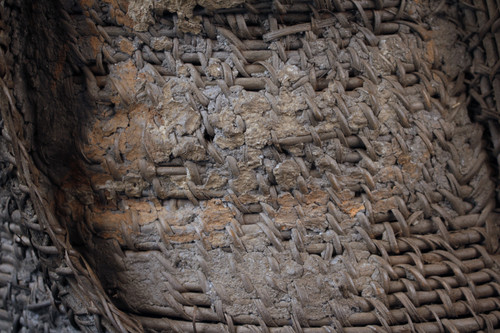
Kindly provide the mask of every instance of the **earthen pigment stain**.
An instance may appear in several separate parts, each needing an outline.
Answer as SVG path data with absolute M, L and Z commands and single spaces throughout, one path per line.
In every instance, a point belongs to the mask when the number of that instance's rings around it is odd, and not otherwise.
M 424 96 L 412 95 L 407 98 L 392 92 L 403 88 L 392 81 L 393 63 L 412 63 L 412 53 L 398 36 L 387 36 L 375 47 L 365 47 L 360 33 L 350 36 L 349 50 L 338 49 L 338 62 L 354 62 L 355 69 L 363 73 L 362 62 L 370 62 L 378 74 L 377 85 L 368 80 L 358 91 L 346 93 L 339 84 L 345 75 L 339 67 L 325 90 L 309 96 L 307 85 L 296 84 L 310 73 L 301 67 L 300 53 L 293 54 L 275 69 L 277 87 L 273 97 L 267 91 L 248 91 L 237 85 L 224 89 L 216 83 L 224 77 L 224 64 L 232 69 L 231 75 L 239 74 L 237 64 L 230 58 L 212 58 L 201 71 L 204 82 L 199 87 L 199 68 L 178 61 L 171 70 L 178 75 L 166 78 L 147 62 L 140 69 L 136 58 L 112 64 L 107 80 L 101 83 L 102 89 L 110 91 L 114 112 L 95 121 L 89 131 L 89 142 L 84 147 L 85 156 L 102 167 L 100 172 L 89 174 L 93 188 L 102 193 L 115 208 L 94 209 L 87 223 L 92 224 L 99 237 L 118 240 L 122 246 L 134 246 L 134 239 L 145 233 L 153 242 L 166 242 L 168 256 L 183 268 L 173 274 L 180 284 L 199 282 L 211 305 L 222 301 L 226 313 L 236 317 L 249 314 L 262 315 L 272 323 L 274 319 L 288 319 L 292 312 L 301 320 L 321 320 L 332 311 L 331 300 L 348 309 L 353 305 L 349 295 L 353 288 L 366 297 L 373 296 L 372 284 L 382 284 L 378 262 L 372 259 L 363 239 L 356 230 L 364 216 L 374 220 L 401 206 L 398 198 L 412 202 L 409 207 L 416 210 L 424 208 L 412 195 L 411 190 L 424 191 L 422 168 L 432 162 L 431 154 L 445 157 L 448 153 L 420 138 L 418 132 L 440 130 L 441 110 L 424 107 Z M 162 304 L 165 300 L 156 298 L 158 288 L 137 288 L 165 278 L 148 276 L 159 263 L 134 256 L 127 257 L 127 277 L 135 282 L 122 290 L 120 297 L 132 308 Z M 360 156 L 336 139 L 309 143 L 296 142 L 277 152 L 272 141 L 309 136 L 317 133 L 341 133 L 340 138 L 359 133 L 379 140 L 357 143 Z M 310 42 L 311 61 L 321 69 L 328 60 L 325 54 L 329 44 L 319 40 Z M 165 37 L 150 38 L 150 48 L 156 52 L 172 52 L 174 41 Z M 184 161 L 197 163 L 197 176 L 188 170 L 159 175 L 160 168 L 173 168 Z M 143 42 L 119 37 L 119 51 L 132 55 Z M 232 42 L 220 36 L 212 44 L 212 51 L 225 51 Z M 182 52 L 204 52 L 207 44 L 181 45 Z M 435 127 L 428 129 L 410 128 L 403 130 L 404 125 L 418 121 Z M 395 137 L 395 132 L 415 136 L 402 147 Z M 343 231 L 340 236 L 333 230 L 325 214 L 330 214 Z M 261 213 L 243 212 L 241 206 L 262 206 Z M 445 177 L 438 164 L 427 169 L 436 176 Z M 196 197 L 197 204 L 177 199 L 186 198 L 187 191 Z M 273 182 L 279 194 L 274 198 L 268 191 Z M 129 14 L 137 10 L 138 3 L 129 5 Z M 210 198 L 208 193 L 220 192 L 220 197 Z M 235 157 L 234 166 L 226 159 L 229 155 Z M 412 108 L 411 117 L 400 109 Z M 205 138 L 208 130 L 214 136 L 207 142 Z M 381 239 L 390 242 L 392 236 L 384 234 Z M 367 113 L 366 108 L 375 109 L 377 114 Z M 177 260 L 175 252 L 187 254 Z M 347 159 L 352 159 L 351 163 L 336 163 Z M 161 292 L 170 293 L 168 286 Z M 328 179 L 327 172 L 336 179 Z M 335 244 L 331 251 L 327 244 Z M 467 116 L 459 113 L 457 119 Z

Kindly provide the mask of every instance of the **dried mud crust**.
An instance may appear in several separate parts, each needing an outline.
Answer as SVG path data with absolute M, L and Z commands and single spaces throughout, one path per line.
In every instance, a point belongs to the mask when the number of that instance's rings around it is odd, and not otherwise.
M 150 25 L 155 24 L 154 14 L 163 15 L 164 12 L 177 13 L 177 28 L 181 31 L 187 33 L 192 33 L 196 34 L 202 31 L 201 17 L 193 13 L 194 9 L 198 6 L 209 10 L 226 9 L 242 4 L 245 0 L 196 0 L 178 1 L 164 0 L 158 1 L 148 0 L 128 1 L 127 16 L 132 21 L 134 30 L 139 31 L 148 31 Z
M 83 305 L 104 316 L 114 329 L 173 331 L 250 331 L 258 326 L 273 331 L 286 326 L 306 332 L 339 329 L 349 332 L 370 331 L 369 325 L 395 330 L 439 331 L 442 327 L 473 331 L 498 326 L 498 265 L 490 255 L 499 251 L 493 185 L 481 140 L 482 128 L 468 119 L 466 95 L 457 86 L 459 71 L 445 65 L 456 58 L 446 51 L 443 58 L 436 50 L 450 42 L 427 31 L 428 26 L 418 23 L 424 9 L 416 4 L 396 1 L 347 3 L 336 9 L 333 4 L 314 3 L 317 13 L 307 3 L 297 2 L 277 8 L 269 3 L 241 5 L 213 16 L 199 15 L 201 34 L 183 34 L 176 17 L 163 12 L 145 27 L 136 27 L 130 7 L 141 3 L 83 1 L 66 6 L 65 22 L 76 30 L 69 30 L 74 64 L 63 68 L 75 76 L 74 87 L 90 101 L 83 134 L 67 144 L 80 153 L 58 172 L 46 170 L 54 188 L 52 210 L 65 234 L 57 232 L 53 241 L 68 252 L 60 274 L 83 296 Z M 435 18 L 435 31 L 450 29 L 448 22 Z M 51 153 L 50 139 L 37 149 Z M 96 322 L 78 324 L 91 331 Z M 467 56 L 457 64 L 467 67 Z

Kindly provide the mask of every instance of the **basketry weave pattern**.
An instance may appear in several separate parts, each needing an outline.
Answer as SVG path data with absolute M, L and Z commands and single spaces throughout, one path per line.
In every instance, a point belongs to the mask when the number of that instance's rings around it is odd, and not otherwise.
M 499 52 L 500 38 L 498 35 L 498 19 L 497 14 L 498 8 L 498 4 L 492 1 L 478 1 L 474 3 L 475 9 L 467 7 L 460 8 L 464 19 L 464 30 L 468 32 L 467 39 L 469 46 L 469 51 L 473 56 L 472 64 L 470 72 L 472 78 L 467 84 L 469 88 L 468 94 L 471 100 L 471 108 L 476 116 L 476 121 L 483 122 L 488 130 L 490 147 L 489 147 L 494 159 L 496 159 L 496 168 L 498 168 L 499 162 L 500 142 L 499 138 L 500 118 L 499 106 L 497 102 L 500 98 L 500 80 L 498 76 L 499 60 Z M 460 82 L 465 82 L 465 74 L 460 78 Z
M 172 15 L 157 8 L 152 22 L 138 24 L 126 2 L 68 2 L 63 9 L 33 7 L 45 13 L 52 31 L 66 31 L 48 55 L 48 71 L 32 75 L 27 64 L 22 72 L 35 77 L 26 90 L 6 65 L 2 87 L 10 103 L 1 106 L 21 176 L 28 187 L 41 225 L 53 243 L 38 250 L 55 256 L 57 280 L 68 285 L 76 301 L 67 301 L 81 310 L 80 328 L 97 331 L 101 322 L 88 314 L 102 314 L 106 328 L 124 331 L 283 332 L 365 332 L 374 330 L 431 332 L 492 330 L 500 326 L 500 277 L 494 255 L 498 250 L 498 232 L 494 185 L 483 146 L 481 125 L 470 123 L 462 74 L 443 70 L 432 33 L 420 22 L 422 7 L 405 1 L 380 1 L 250 2 L 212 11 L 195 7 L 193 16 Z M 38 58 L 28 45 L 19 53 L 8 43 L 4 62 Z M 37 84 L 43 86 L 31 100 L 32 109 L 25 107 L 23 91 L 37 91 Z M 7 9 L 20 15 L 34 9 L 7 5 Z M 55 114 L 62 121 L 50 122 Z
M 59 332 L 76 332 L 76 329 L 72 328 L 68 317 L 58 299 L 53 297 L 50 288 L 50 284 L 45 283 L 45 270 L 41 270 L 40 266 L 51 266 L 52 261 L 50 255 L 44 256 L 36 256 L 37 247 L 43 250 L 44 237 L 49 237 L 41 231 L 39 226 L 36 222 L 37 218 L 27 194 L 29 189 L 20 184 L 15 174 L 15 163 L 8 137 L 5 130 L 0 138 L 0 146 L 2 165 L 0 175 L 1 228 L 0 234 L 1 248 L 0 281 L 0 331 L 5 332 L 20 331 L 34 331 L 39 332 L 57 328 Z M 31 230 L 27 230 L 26 225 L 31 225 Z

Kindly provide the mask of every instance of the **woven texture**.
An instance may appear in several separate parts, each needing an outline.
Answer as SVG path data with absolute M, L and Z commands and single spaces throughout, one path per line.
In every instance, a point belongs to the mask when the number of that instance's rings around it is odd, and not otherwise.
M 448 7 L 445 2 L 427 7 L 410 1 L 373 1 L 226 2 L 215 7 L 192 4 L 177 6 L 145 1 L 66 1 L 61 6 L 40 2 L 27 5 L 13 1 L 3 3 L 0 72 L 4 99 L 0 106 L 12 152 L 24 192 L 29 193 L 36 217 L 20 215 L 18 224 L 26 229 L 53 284 L 52 293 L 71 310 L 70 318 L 84 331 L 251 332 L 407 332 L 493 332 L 500 327 L 499 237 L 495 197 L 495 176 L 483 139 L 483 128 L 469 119 L 470 95 L 479 105 L 484 121 L 491 120 L 488 131 L 494 157 L 498 154 L 494 110 L 497 55 L 489 44 L 496 36 L 497 5 L 490 3 Z M 458 43 L 440 55 L 441 38 L 423 20 L 431 10 L 463 16 L 472 57 L 473 79 L 466 77 L 469 59 L 449 65 L 463 49 Z M 435 16 L 436 27 L 446 25 Z M 26 30 L 22 22 L 32 23 Z
M 463 28 L 468 34 L 466 40 L 469 46 L 469 51 L 473 57 L 470 72 L 470 80 L 467 81 L 464 74 L 460 79 L 460 82 L 464 82 L 469 89 L 468 93 L 470 101 L 470 109 L 475 116 L 475 120 L 484 124 L 488 134 L 489 151 L 494 162 L 493 165 L 498 171 L 500 147 L 500 106 L 497 102 L 500 98 L 500 79 L 498 75 L 499 62 L 500 38 L 498 34 L 499 25 L 498 16 L 498 3 L 493 1 L 478 1 L 474 3 L 474 8 L 464 7 L 461 10 L 464 20 Z
M 15 162 L 9 142 L 9 138 L 4 130 L 0 140 L 0 147 L 2 164 L 0 176 L 1 227 L 0 235 L 1 247 L 0 282 L 0 332 L 49 332 L 54 329 L 60 332 L 76 332 L 77 330 L 71 326 L 65 309 L 58 298 L 54 298 L 45 277 L 46 271 L 42 269 L 50 258 L 45 256 L 40 257 L 36 255 L 37 248 L 41 246 L 44 237 L 36 221 L 37 219 L 30 201 L 27 195 L 28 189 L 20 184 L 15 174 Z M 31 225 L 31 230 L 25 226 Z

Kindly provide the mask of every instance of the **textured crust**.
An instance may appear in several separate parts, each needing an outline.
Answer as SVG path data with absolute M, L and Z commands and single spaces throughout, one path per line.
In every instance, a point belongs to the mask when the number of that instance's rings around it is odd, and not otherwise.
M 195 11 L 199 35 L 184 33 L 178 20 L 185 14 L 157 13 L 147 32 L 133 23 L 143 20 L 131 14 L 131 7 L 144 3 L 112 1 L 103 6 L 90 0 L 65 6 L 58 21 L 56 8 L 5 7 L 23 16 L 40 10 L 46 19 L 39 24 L 40 31 L 49 31 L 46 61 L 27 46 L 11 44 L 4 58 L 13 60 L 29 80 L 24 86 L 8 71 L 1 82 L 11 105 L 2 105 L 2 115 L 14 144 L 14 153 L 21 177 L 29 190 L 41 227 L 48 232 L 51 242 L 38 250 L 53 255 L 52 264 L 60 265 L 58 283 L 69 284 L 73 299 L 66 302 L 88 320 L 77 322 L 84 330 L 98 330 L 100 323 L 87 314 L 98 313 L 107 329 L 127 331 L 168 331 L 245 332 L 259 329 L 275 332 L 291 329 L 298 332 L 391 330 L 396 331 L 471 331 L 498 327 L 498 265 L 493 254 L 498 253 L 498 232 L 494 184 L 483 145 L 481 126 L 470 122 L 460 73 L 443 67 L 436 46 L 441 42 L 419 21 L 425 13 L 415 3 L 389 1 L 249 3 L 219 12 Z M 27 32 L 24 38 L 37 38 L 37 25 Z M 47 71 L 29 72 L 32 61 Z
M 194 10 L 196 6 L 200 6 L 207 10 L 213 11 L 214 10 L 231 8 L 246 2 L 243 0 L 186 0 L 182 1 L 162 0 L 139 0 L 135 1 L 124 2 L 124 7 L 127 6 L 126 12 L 128 17 L 133 23 L 134 30 L 139 31 L 148 31 L 149 27 L 155 23 L 154 14 L 161 14 L 165 12 L 176 13 L 178 18 L 177 25 L 178 29 L 185 33 L 191 33 L 198 34 L 202 31 L 201 16 L 195 15 Z

